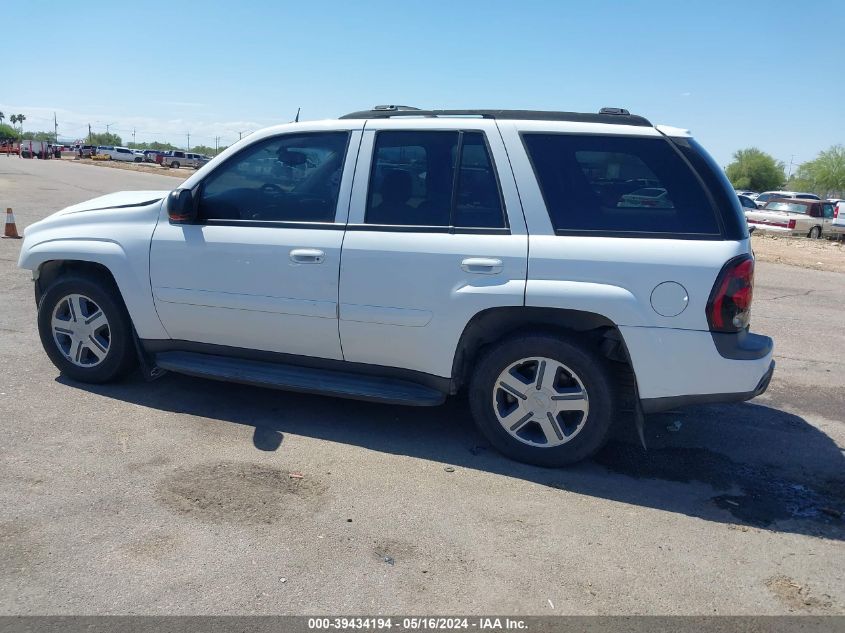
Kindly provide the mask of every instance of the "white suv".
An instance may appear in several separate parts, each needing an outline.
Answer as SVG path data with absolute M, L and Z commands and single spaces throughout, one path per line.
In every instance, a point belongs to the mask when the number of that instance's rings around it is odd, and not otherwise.
M 748 400 L 766 389 L 774 368 L 771 339 L 748 332 L 754 263 L 745 221 L 736 196 L 719 167 L 685 130 L 659 126 L 615 108 L 596 114 L 496 110 L 427 111 L 387 105 L 327 121 L 288 124 L 261 130 L 226 150 L 172 192 L 124 192 L 72 206 L 27 228 L 19 265 L 33 271 L 40 334 L 46 352 L 61 372 L 76 380 L 101 383 L 124 375 L 139 363 L 151 375 L 166 370 L 215 379 L 396 404 L 435 405 L 466 389 L 476 423 L 493 445 L 515 459 L 551 467 L 592 455 L 605 441 L 612 421 L 626 408 L 640 424 L 643 414 L 687 404 Z M 634 193 L 644 186 L 666 191 L 657 205 Z

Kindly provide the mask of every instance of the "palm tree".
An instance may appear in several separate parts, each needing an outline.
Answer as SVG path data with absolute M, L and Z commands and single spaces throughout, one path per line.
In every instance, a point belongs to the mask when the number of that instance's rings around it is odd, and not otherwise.
M 17 122 L 17 116 L 16 114 L 12 114 L 9 120 L 12 125 L 13 129 L 14 127 Z
M 17 116 L 17 120 L 20 126 L 21 135 L 22 133 L 23 135 L 23 123 L 26 119 L 26 116 L 22 114 L 18 114 Z
M 2 123 L 5 118 L 4 112 L 0 111 L 0 124 L 2 124 Z

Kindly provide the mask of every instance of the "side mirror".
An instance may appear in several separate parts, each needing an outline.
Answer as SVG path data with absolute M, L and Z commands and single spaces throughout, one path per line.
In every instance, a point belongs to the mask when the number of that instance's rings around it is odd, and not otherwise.
M 193 192 L 189 189 L 178 189 L 171 192 L 168 196 L 166 204 L 169 218 L 171 223 L 185 224 L 193 222 L 196 218 L 196 206 L 194 202 Z

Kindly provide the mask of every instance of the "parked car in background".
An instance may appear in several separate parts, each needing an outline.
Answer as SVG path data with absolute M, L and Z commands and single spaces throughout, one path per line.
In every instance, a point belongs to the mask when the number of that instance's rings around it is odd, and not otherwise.
M 736 193 L 741 196 L 745 196 L 753 200 L 757 198 L 760 194 L 757 192 L 752 191 L 748 190 L 737 190 Z
M 738 195 L 738 198 L 743 209 L 743 211 L 752 210 L 756 210 L 757 208 L 754 200 L 748 196 L 744 195 Z
M 845 199 L 833 199 L 828 201 L 829 202 L 834 205 L 833 218 L 831 225 L 832 232 L 836 235 L 845 236 Z
M 136 156 L 133 151 L 128 148 L 119 146 L 98 146 L 97 151 L 98 154 L 108 156 L 110 160 L 126 162 L 136 162 Z
M 162 150 L 154 150 L 149 149 L 143 150 L 144 160 L 145 162 L 154 163 L 156 162 L 156 156 L 162 152 Z
M 201 166 L 201 161 L 198 154 L 189 153 L 179 150 L 173 150 L 164 152 L 156 157 L 156 162 L 163 165 L 173 168 L 188 167 L 192 167 L 196 169 Z
M 134 150 L 131 150 L 135 157 L 135 162 L 144 162 L 145 158 L 145 156 L 143 150 L 136 149 L 132 149 Z
M 96 146 L 90 145 L 76 145 L 74 148 L 79 158 L 89 158 L 96 154 Z
M 622 195 L 616 206 L 628 208 L 634 207 L 657 208 L 673 208 L 673 204 L 669 197 L 666 189 L 658 187 L 651 187 L 647 188 L 641 188 L 627 194 Z
M 790 198 L 782 198 L 769 201 L 763 209 L 751 210 L 746 211 L 746 218 L 750 226 L 754 226 L 758 230 L 814 238 L 833 234 L 834 209 L 832 204 L 827 201 Z
M 821 200 L 819 196 L 815 194 L 809 193 L 789 191 L 769 191 L 760 194 L 755 200 L 755 202 L 758 208 L 764 207 L 769 200 L 791 198 L 815 200 Z

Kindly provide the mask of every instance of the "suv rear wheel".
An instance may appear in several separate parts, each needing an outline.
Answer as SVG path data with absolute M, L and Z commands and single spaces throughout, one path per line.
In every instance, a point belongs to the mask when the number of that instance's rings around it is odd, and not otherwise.
M 43 294 L 38 306 L 38 327 L 42 344 L 48 356 L 61 373 L 81 382 L 102 383 L 121 377 L 133 369 L 137 362 L 137 358 L 132 337 L 131 321 L 116 290 L 98 280 L 87 277 L 74 275 L 60 278 Z
M 171 168 L 178 168 L 180 167 L 180 163 L 177 161 L 173 161 L 170 165 Z
M 556 467 L 580 461 L 595 453 L 606 441 L 615 409 L 615 395 L 606 360 L 588 348 L 558 336 L 537 334 L 514 337 L 495 345 L 482 356 L 470 384 L 470 403 L 474 418 L 480 430 L 495 448 L 513 459 L 541 466 Z
M 820 238 L 821 234 L 821 229 L 819 226 L 816 226 L 812 227 L 808 234 L 808 237 L 812 239 L 816 239 Z

